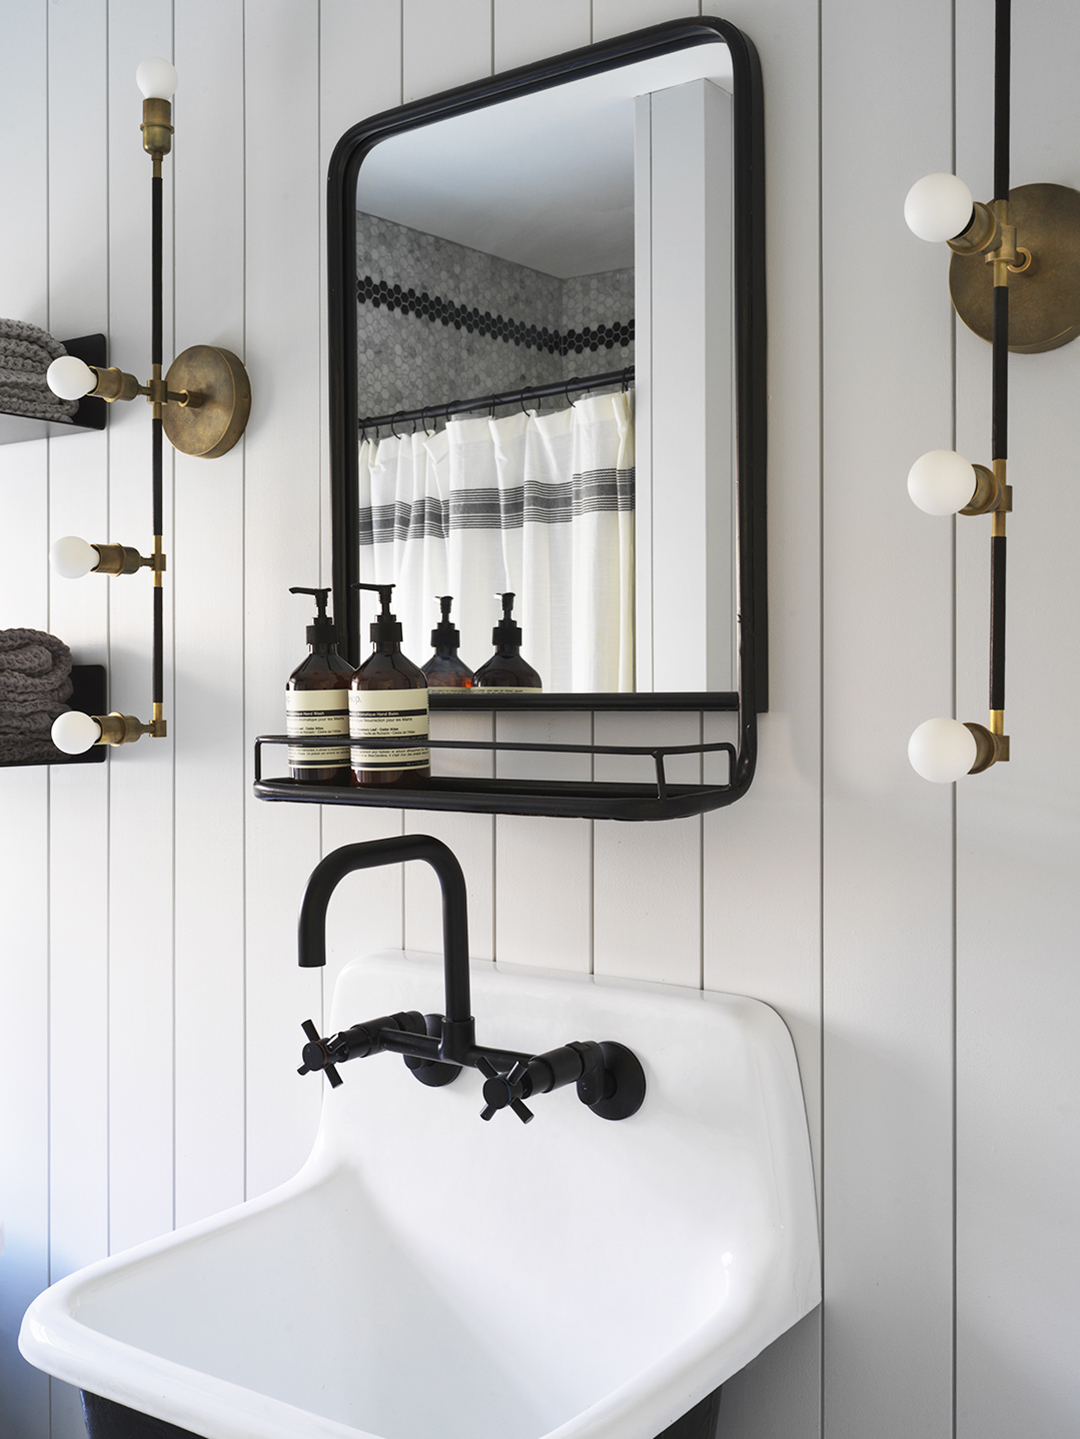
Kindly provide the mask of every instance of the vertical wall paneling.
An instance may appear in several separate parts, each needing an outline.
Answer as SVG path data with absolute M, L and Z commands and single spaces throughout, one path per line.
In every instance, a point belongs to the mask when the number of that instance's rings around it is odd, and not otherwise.
M 225 455 L 211 461 L 175 453 L 174 522 L 166 545 L 175 647 L 176 700 L 170 722 L 176 758 L 176 1223 L 186 1223 L 244 1198 L 244 790 L 248 762 L 243 723 L 245 441 Z M 244 169 L 243 10 L 241 0 L 190 0 L 177 11 L 175 61 L 181 79 L 175 102 L 176 141 L 169 162 L 175 186 L 175 278 L 176 353 L 193 344 L 221 345 L 244 358 Z
M 764 7 L 752 0 L 733 0 L 716 10 L 748 33 L 760 53 L 765 89 L 768 346 L 768 504 L 770 712 L 760 718 L 757 778 L 745 800 L 703 818 L 703 943 L 705 988 L 754 995 L 777 1008 L 794 1036 L 819 1177 L 821 1169 L 820 1018 L 821 955 L 820 778 L 820 666 L 821 662 L 819 256 L 817 219 L 819 204 L 818 65 L 807 61 L 821 52 L 817 8 L 789 0 Z M 725 1385 L 720 1432 L 724 1439 L 819 1439 L 820 1429 L 820 1315 L 818 1309 Z M 732 716 L 705 715 L 704 738 L 734 738 Z
M 494 70 L 500 72 L 591 43 L 591 9 L 589 0 L 547 0 L 542 7 L 529 0 L 494 0 Z
M 108 866 L 109 764 L 52 768 L 49 788 L 50 1078 L 50 1278 L 54 1280 L 108 1253 Z M 49 294 L 52 332 L 66 338 L 108 329 L 109 284 L 106 96 L 107 58 L 105 0 L 79 5 L 69 1 L 49 9 Z M 70 534 L 108 540 L 108 434 L 92 432 L 49 442 L 49 539 Z M 109 581 L 94 575 L 77 582 L 50 576 L 49 629 L 71 645 L 76 662 L 108 663 Z M 55 1380 L 51 1383 L 52 1439 L 78 1439 L 84 1428 L 76 1390 Z
M 303 623 L 288 585 L 309 583 L 319 566 L 320 355 L 319 351 L 321 182 L 318 124 L 318 6 L 315 0 L 245 5 L 245 149 L 246 337 L 254 403 L 246 440 L 245 528 L 245 721 L 248 740 L 281 724 L 285 679 L 303 655 Z M 294 1174 L 309 1151 L 321 1095 L 294 1074 L 300 1022 L 321 1011 L 322 975 L 296 967 L 295 923 L 304 881 L 319 858 L 319 811 L 316 807 L 261 804 L 249 794 L 247 801 L 247 1193 L 256 1194 Z
M 593 38 L 595 42 L 669 20 L 682 18 L 702 11 L 702 5 L 691 0 L 592 0 L 593 24 Z M 726 7 L 723 15 L 729 16 Z M 709 13 L 716 13 L 710 8 Z
M 1080 787 L 1068 750 L 1080 697 L 1074 622 L 1080 595 L 1070 518 L 1080 432 L 1074 400 L 1080 375 L 1080 345 L 1075 342 L 1048 353 L 1011 355 L 1008 460 L 1015 507 L 1009 518 L 1006 727 L 1011 736 L 1011 761 L 957 785 L 957 1439 L 1028 1433 L 1043 1439 L 1063 1439 L 1080 1431 L 1080 1391 L 1075 1360 L 1080 1251 L 1075 1234 L 1080 1146 L 1080 1060 L 1073 1021 L 1080 1008 L 1077 956 Z M 1013 5 L 1011 185 L 1048 182 L 1080 187 L 1076 137 L 1080 111 L 1070 66 L 1080 39 L 1080 15 L 1071 7 Z M 990 122 L 993 29 L 990 8 L 963 0 L 957 5 L 957 169 L 980 200 L 993 188 Z M 986 722 L 989 591 L 988 524 L 974 519 L 958 521 L 957 688 L 959 718 Z M 990 346 L 957 324 L 957 450 L 982 464 L 990 453 Z M 1016 296 L 1024 276 L 1009 282 Z
M 953 1439 L 952 1063 L 956 1063 L 956 1439 L 1069 1439 L 1080 1427 L 1075 1371 L 1076 1205 L 1076 801 L 1066 745 L 1080 696 L 1068 617 L 1077 609 L 1068 507 L 1079 346 L 1013 360 L 1008 714 L 1014 760 L 956 790 L 956 1043 L 952 1043 L 952 798 L 909 774 L 903 748 L 916 722 L 949 709 L 978 720 L 986 707 L 987 533 L 979 520 L 956 524 L 956 664 L 952 652 L 952 526 L 914 511 L 903 492 L 906 466 L 925 449 L 953 444 L 947 254 L 907 235 L 900 208 L 914 178 L 954 164 L 981 199 L 990 190 L 991 6 L 957 0 L 954 109 L 949 11 L 920 0 L 901 25 L 847 0 L 802 0 L 729 0 L 720 11 L 752 36 L 763 59 L 768 144 L 770 713 L 762 718 L 758 778 L 744 802 L 696 821 L 656 826 L 412 815 L 458 851 L 470 880 L 476 953 L 754 994 L 779 1009 L 796 1042 L 824 1194 L 827 1319 L 812 1313 L 724 1387 L 722 1439 Z M 3 16 L 0 313 L 72 334 L 106 328 L 113 362 L 141 371 L 149 355 L 148 174 L 133 70 L 147 53 L 176 54 L 178 137 L 168 172 L 168 350 L 215 337 L 244 355 L 253 379 L 253 422 L 230 459 L 204 464 L 169 458 L 168 741 L 143 741 L 100 766 L 0 770 L 0 1023 L 0 1207 L 8 1242 L 0 1264 L 0 1429 L 5 1439 L 77 1439 L 76 1395 L 22 1362 L 14 1343 L 24 1305 L 52 1276 L 174 1223 L 187 1218 L 287 1178 L 308 1154 L 323 1087 L 295 1077 L 299 1020 L 320 1015 L 338 965 L 380 945 L 439 946 L 437 885 L 420 867 L 351 877 L 330 909 L 331 964 L 321 977 L 295 967 L 295 919 L 304 880 L 323 849 L 402 830 L 402 814 L 260 804 L 250 799 L 250 737 L 280 725 L 283 681 L 302 655 L 306 615 L 286 587 L 327 577 L 324 182 L 333 141 L 363 114 L 507 67 L 693 10 L 687 0 L 201 0 L 11 0 Z M 142 402 L 112 410 L 109 432 L 0 448 L 0 520 L 15 541 L 0 572 L 0 624 L 48 627 L 110 670 L 112 706 L 144 714 L 149 707 L 149 579 L 49 581 L 47 542 L 63 532 L 145 545 L 149 534 L 149 430 Z M 1031 0 L 1014 29 L 1014 180 L 1077 184 L 1074 19 L 1046 0 Z M 731 716 L 476 717 L 477 733 L 625 741 L 730 736 Z M 980 462 L 989 454 L 989 347 L 956 326 L 957 448 Z M 499 773 L 573 774 L 588 761 L 501 757 Z M 491 773 L 490 756 L 439 760 Z
M 0 1214 L 6 1229 L 8 1252 L 0 1261 L 0 1319 L 5 1337 L 0 1357 L 0 1414 L 27 1439 L 48 1439 L 48 1379 L 24 1365 L 12 1342 L 26 1304 L 48 1281 L 48 932 L 41 922 L 48 908 L 48 772 L 38 769 L 0 770 L 4 820 L 0 829 L 0 887 L 5 923 L 1 949 L 4 1041 L 0 1049 Z M 12 108 L 4 127 L 11 141 L 0 147 L 0 179 L 7 213 L 25 216 L 23 223 L 3 226 L 4 264 L 0 266 L 0 314 L 48 326 L 46 12 L 40 3 L 10 16 L 0 54 L 0 90 Z M 0 473 L 0 508 L 8 534 L 17 535 L 27 563 L 3 567 L 0 576 L 0 624 L 48 629 L 48 481 L 46 445 L 34 442 L 5 447 Z
M 119 1250 L 170 1228 L 174 1221 L 173 954 L 173 737 L 160 740 L 145 738 L 127 752 L 110 758 L 110 1092 L 110 1247 Z M 109 152 L 110 276 L 109 340 L 111 362 L 144 376 L 148 372 L 151 340 L 150 273 L 151 162 L 142 149 L 140 130 L 142 99 L 135 82 L 136 66 L 148 55 L 173 55 L 173 13 L 168 0 L 112 0 L 109 12 Z M 151 427 L 145 402 L 115 405 L 110 415 L 110 539 L 142 548 L 152 544 Z M 148 570 L 110 581 L 110 700 L 112 707 L 148 719 L 151 711 L 152 581 Z M 172 182 L 164 181 L 164 351 L 172 349 Z M 172 626 L 165 624 L 165 709 L 172 714 Z M 172 464 L 166 445 L 164 494 L 165 515 L 171 514 Z
M 442 0 L 401 0 L 403 19 L 403 101 L 407 102 L 451 88 L 492 72 L 492 0 L 456 0 L 449 6 Z
M 518 816 L 498 816 L 495 821 L 495 921 L 494 952 L 501 961 L 588 971 L 591 966 L 592 823 L 580 820 L 549 820 Z M 563 0 L 540 8 L 525 0 L 494 0 L 494 62 L 497 72 L 590 43 L 590 0 Z M 498 714 L 494 738 L 521 742 L 590 743 L 592 728 L 590 715 L 517 716 Z M 501 777 L 576 779 L 591 777 L 591 757 L 501 753 L 495 772 Z M 527 632 L 522 649 L 528 654 Z
M 656 824 L 629 824 L 607 821 L 594 823 L 593 911 L 594 919 L 594 972 L 614 977 L 646 978 L 696 987 L 701 985 L 701 817 Z M 692 744 L 701 741 L 701 715 L 694 713 L 676 714 L 596 712 L 594 730 L 597 745 Z M 655 772 L 650 757 L 595 756 L 596 779 L 650 782 Z M 665 771 L 672 782 L 699 782 L 701 770 L 701 756 L 689 755 L 669 760 Z
M 952 1108 L 953 904 L 951 794 L 916 777 L 905 758 L 908 735 L 923 718 L 949 712 L 951 684 L 951 529 L 914 509 L 905 491 L 906 469 L 921 452 L 948 443 L 951 415 L 950 314 L 940 250 L 915 240 L 902 221 L 903 196 L 920 174 L 951 167 L 950 15 L 933 2 L 910 8 L 899 30 L 887 14 L 844 0 L 828 0 L 823 9 L 822 121 L 824 516 L 824 822 L 825 1384 L 825 1430 L 836 1439 L 899 1439 L 912 1433 L 942 1439 L 952 1431 Z M 904 83 L 881 84 L 881 75 L 919 75 L 918 106 Z
M 591 968 L 592 821 L 577 819 L 548 819 L 505 815 L 496 817 L 495 887 L 495 952 L 500 961 L 588 972 Z M 590 744 L 593 724 L 588 712 L 533 716 L 499 713 L 496 724 L 496 739 L 522 743 Z M 527 752 L 504 752 L 498 755 L 497 773 L 501 778 L 589 780 L 593 759 L 588 755 L 557 755 Z

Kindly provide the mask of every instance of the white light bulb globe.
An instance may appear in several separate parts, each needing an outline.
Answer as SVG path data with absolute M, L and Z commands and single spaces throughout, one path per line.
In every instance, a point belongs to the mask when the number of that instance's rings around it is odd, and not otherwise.
M 151 57 L 142 61 L 137 70 L 136 79 L 138 87 L 145 98 L 171 99 L 178 85 L 178 73 L 170 61 L 160 57 Z
M 64 578 L 73 579 L 81 578 L 92 571 L 100 561 L 99 550 L 78 536 L 66 536 L 56 540 L 50 549 L 50 563 L 54 572 Z
M 66 754 L 81 754 L 89 750 L 101 737 L 101 726 L 91 716 L 79 711 L 69 711 L 59 716 L 53 723 L 51 730 L 52 741 L 57 748 Z
M 918 181 L 909 191 L 905 201 L 904 212 L 906 222 L 916 236 L 926 241 L 939 242 L 954 238 L 966 230 L 972 220 L 973 202 L 971 192 L 965 183 L 955 175 L 940 173 L 929 175 Z
M 963 457 L 951 450 L 934 450 L 922 455 L 912 466 L 908 475 L 907 486 L 910 497 L 917 507 L 930 515 L 944 516 L 956 513 L 971 501 L 976 491 L 977 479 L 973 466 Z
M 53 393 L 63 400 L 76 400 L 88 394 L 97 386 L 97 376 L 93 370 L 80 359 L 72 355 L 65 355 L 57 358 L 49 366 L 46 372 L 46 380 Z
M 933 718 L 918 726 L 909 739 L 908 755 L 911 765 L 920 776 L 933 782 L 948 783 L 956 781 L 969 772 L 976 761 L 977 745 L 975 737 L 965 725 L 951 718 Z

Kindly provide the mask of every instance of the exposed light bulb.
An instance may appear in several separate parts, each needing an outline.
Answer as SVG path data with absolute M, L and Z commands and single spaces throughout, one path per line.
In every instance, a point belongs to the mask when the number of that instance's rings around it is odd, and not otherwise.
M 160 57 L 150 57 L 142 61 L 137 70 L 136 79 L 138 87 L 145 98 L 171 99 L 178 85 L 178 73 L 170 61 Z
M 904 213 L 907 224 L 915 235 L 926 241 L 941 242 L 955 238 L 968 228 L 972 219 L 974 207 L 972 195 L 966 184 L 955 175 L 938 173 L 926 176 L 911 187 L 905 200 Z
M 71 355 L 63 355 L 54 360 L 49 366 L 46 372 L 46 380 L 53 393 L 63 400 L 77 400 L 90 393 L 96 386 L 98 378 L 95 372 L 78 357 Z
M 976 492 L 977 478 L 974 468 L 964 457 L 951 450 L 933 450 L 920 457 L 910 468 L 907 483 L 909 495 L 918 508 L 931 515 L 940 516 L 954 514 L 970 503 Z
M 68 754 L 79 754 L 87 752 L 101 737 L 102 729 L 99 723 L 92 717 L 80 711 L 69 711 L 60 715 L 52 724 L 51 733 L 53 744 L 61 751 Z
M 935 718 L 924 722 L 912 733 L 908 747 L 908 757 L 913 768 L 922 778 L 939 783 L 950 783 L 959 779 L 970 771 L 977 759 L 977 745 L 975 737 L 965 724 L 951 718 Z
M 95 569 L 101 560 L 100 551 L 94 546 L 77 536 L 66 536 L 56 540 L 50 550 L 50 563 L 54 572 L 64 578 L 73 579 L 81 578 Z

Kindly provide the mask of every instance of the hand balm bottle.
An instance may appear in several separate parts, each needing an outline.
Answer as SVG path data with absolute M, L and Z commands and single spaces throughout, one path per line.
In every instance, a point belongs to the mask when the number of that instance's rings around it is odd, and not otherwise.
M 351 766 L 356 785 L 415 787 L 430 779 L 430 751 L 428 743 L 428 688 L 423 672 L 401 653 L 402 626 L 389 610 L 393 586 L 361 583 L 354 587 L 378 592 L 382 611 L 369 628 L 374 651 L 352 676 L 349 694 L 349 728 L 351 740 Z M 375 739 L 400 741 L 389 745 L 364 744 Z
M 349 732 L 349 685 L 354 672 L 353 667 L 337 653 L 336 626 L 326 613 L 329 588 L 290 587 L 290 592 L 315 596 L 317 613 L 306 633 L 310 654 L 291 674 L 286 685 L 286 733 L 291 737 L 323 736 L 339 738 L 340 743 L 323 746 L 289 746 L 288 751 L 289 772 L 293 779 L 303 784 L 346 785 L 350 783 L 349 753 L 347 739 Z
M 441 621 L 431 632 L 431 642 L 435 649 L 435 653 L 422 668 L 429 687 L 457 691 L 472 689 L 474 681 L 473 672 L 458 656 L 460 632 L 449 620 L 452 596 L 437 597 L 441 607 Z
M 486 693 L 509 694 L 536 693 L 542 690 L 541 676 L 519 655 L 522 631 L 512 618 L 512 610 L 515 597 L 513 591 L 495 596 L 502 599 L 503 619 L 493 628 L 492 639 L 496 647 L 495 654 L 474 673 L 474 684 Z

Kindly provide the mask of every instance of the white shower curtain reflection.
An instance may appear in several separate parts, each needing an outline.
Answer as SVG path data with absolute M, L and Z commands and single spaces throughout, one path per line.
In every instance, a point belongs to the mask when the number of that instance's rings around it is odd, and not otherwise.
M 632 404 L 626 393 L 591 397 L 552 414 L 451 420 L 443 432 L 363 442 L 360 447 L 360 577 L 364 581 L 396 584 L 393 607 L 404 627 L 403 650 L 418 664 L 430 655 L 429 633 L 438 619 L 437 595 L 454 595 L 453 617 L 462 635 L 460 656 L 475 669 L 491 655 L 491 631 L 501 611 L 495 595 L 509 590 L 516 593 L 515 616 L 523 631 L 522 655 L 539 671 L 547 692 L 620 692 L 634 689 L 634 468 Z M 362 609 L 365 624 L 374 607 L 365 600 Z

